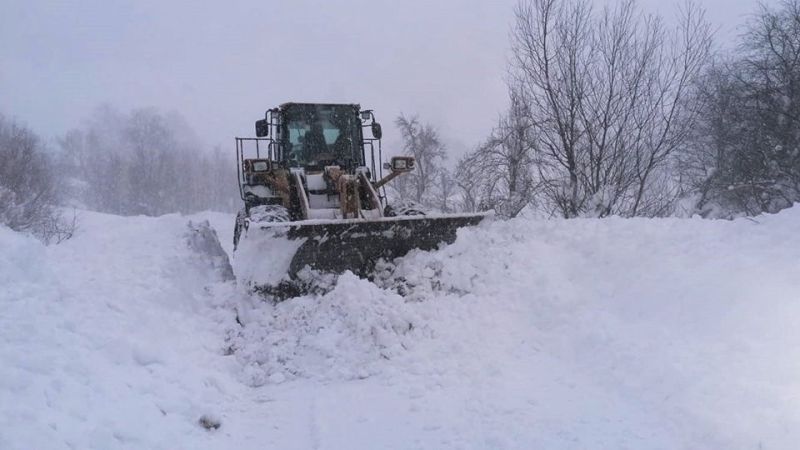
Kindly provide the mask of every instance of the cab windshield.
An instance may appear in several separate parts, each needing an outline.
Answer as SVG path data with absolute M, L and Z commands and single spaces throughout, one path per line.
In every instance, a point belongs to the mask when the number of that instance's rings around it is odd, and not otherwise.
M 283 123 L 286 140 L 286 154 L 291 165 L 300 166 L 333 164 L 346 165 L 352 164 L 361 165 L 361 153 L 357 144 L 356 131 L 361 128 L 356 112 L 352 106 L 308 105 L 290 105 L 283 112 Z

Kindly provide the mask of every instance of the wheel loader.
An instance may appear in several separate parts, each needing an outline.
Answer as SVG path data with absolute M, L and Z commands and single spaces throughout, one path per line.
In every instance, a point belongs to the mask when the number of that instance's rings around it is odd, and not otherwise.
M 341 273 L 348 270 L 360 276 L 368 276 L 379 259 L 391 260 L 404 255 L 413 249 L 431 250 L 443 243 L 453 243 L 458 228 L 479 223 L 486 214 L 427 214 L 419 208 L 401 208 L 387 204 L 385 184 L 415 169 L 415 159 L 408 156 L 394 156 L 384 165 L 381 143 L 382 129 L 371 110 L 361 109 L 358 104 L 286 103 L 266 111 L 264 118 L 255 122 L 256 137 L 235 138 L 240 196 L 245 205 L 236 218 L 234 234 L 234 264 L 238 278 L 253 289 L 270 291 L 273 287 L 292 283 L 303 272 Z

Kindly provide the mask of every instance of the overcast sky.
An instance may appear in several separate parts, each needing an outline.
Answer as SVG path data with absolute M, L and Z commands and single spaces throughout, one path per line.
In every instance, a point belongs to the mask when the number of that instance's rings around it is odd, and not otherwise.
M 417 114 L 436 125 L 451 147 L 470 148 L 487 134 L 507 99 L 503 80 L 508 52 L 508 33 L 515 0 L 379 1 L 356 0 L 336 1 L 258 0 L 225 2 L 84 0 L 62 1 L 0 0 L 0 112 L 21 120 L 48 139 L 78 125 L 99 104 L 106 102 L 123 109 L 151 106 L 180 112 L 208 145 L 232 146 L 233 135 L 253 135 L 253 123 L 268 108 L 287 101 L 360 103 L 363 107 L 374 108 L 390 145 L 397 143 L 397 134 L 390 122 L 400 113 Z M 718 41 L 735 38 L 737 28 L 758 4 L 753 0 L 699 0 L 718 32 Z M 675 2 L 640 0 L 641 8 L 672 16 Z

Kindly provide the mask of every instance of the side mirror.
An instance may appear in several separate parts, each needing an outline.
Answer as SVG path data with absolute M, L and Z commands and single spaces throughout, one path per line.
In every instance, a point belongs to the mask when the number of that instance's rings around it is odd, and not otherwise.
M 269 131 L 270 125 L 267 119 L 262 119 L 255 122 L 256 136 L 259 137 L 264 137 L 269 135 Z
M 374 122 L 373 122 L 371 126 L 371 130 L 374 138 L 377 139 L 381 139 L 382 137 L 382 129 L 380 123 Z
M 401 173 L 405 172 L 409 172 L 413 170 L 415 161 L 413 157 L 407 156 L 401 156 L 397 157 L 391 157 L 391 163 L 387 163 L 384 167 L 388 170 Z

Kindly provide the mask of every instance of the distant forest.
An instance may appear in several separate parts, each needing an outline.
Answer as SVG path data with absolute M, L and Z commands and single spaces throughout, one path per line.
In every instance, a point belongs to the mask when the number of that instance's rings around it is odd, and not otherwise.
M 632 217 L 693 216 L 724 218 L 778 211 L 800 200 L 800 0 L 785 0 L 774 6 L 760 6 L 746 23 L 733 50 L 719 51 L 703 10 L 693 2 L 681 5 L 676 22 L 642 12 L 633 0 L 621 0 L 600 9 L 587 0 L 521 0 L 510 16 L 512 29 L 507 71 L 508 105 L 489 136 L 460 159 L 451 171 L 445 163 L 449 155 L 436 129 L 416 115 L 398 117 L 394 122 L 404 141 L 403 151 L 417 158 L 417 170 L 393 184 L 389 198 L 444 212 L 494 210 L 503 218 L 524 214 L 539 217 Z M 102 105 L 79 126 L 57 139 L 56 148 L 47 148 L 36 132 L 14 120 L 12 110 L 0 119 L 0 222 L 16 230 L 30 231 L 50 240 L 69 234 L 70 222 L 65 217 L 63 205 L 123 215 L 150 215 L 207 210 L 234 212 L 240 207 L 232 149 L 208 148 L 180 115 L 148 108 L 125 111 Z

